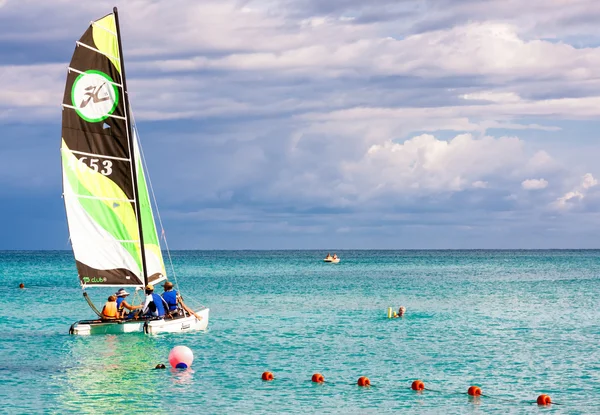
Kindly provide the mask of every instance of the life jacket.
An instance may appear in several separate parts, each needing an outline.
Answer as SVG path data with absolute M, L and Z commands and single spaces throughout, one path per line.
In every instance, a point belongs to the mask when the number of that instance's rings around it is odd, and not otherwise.
M 178 309 L 177 301 L 177 291 L 173 290 L 163 292 L 162 296 L 168 305 L 169 309 L 169 311 L 173 311 Z
M 163 302 L 163 298 L 159 295 L 155 293 L 152 293 L 152 297 L 154 305 L 159 317 L 161 317 L 165 315 L 165 308 Z
M 117 297 L 116 303 L 117 305 L 117 310 L 121 311 L 123 307 L 122 304 L 125 298 L 123 297 Z
M 108 301 L 104 306 L 102 312 L 103 317 L 116 318 L 117 316 L 117 303 L 115 302 Z

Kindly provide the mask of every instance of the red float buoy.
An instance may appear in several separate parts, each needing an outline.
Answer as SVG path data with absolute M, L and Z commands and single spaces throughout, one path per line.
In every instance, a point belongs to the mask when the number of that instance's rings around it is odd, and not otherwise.
M 357 385 L 363 387 L 370 386 L 370 381 L 367 377 L 363 376 L 361 376 L 358 380 Z
M 541 394 L 543 395 L 538 396 L 537 400 L 537 404 L 540 405 L 550 405 L 552 402 L 550 396 L 545 394 Z
M 477 386 L 470 386 L 468 390 L 468 395 L 473 396 L 479 396 L 482 394 L 481 389 Z
M 417 391 L 421 391 L 425 389 L 424 383 L 420 380 L 416 380 L 412 382 L 411 389 Z
M 274 377 L 272 373 L 267 371 L 262 374 L 262 380 L 267 381 L 271 381 L 275 378 Z
M 314 373 L 312 377 L 312 382 L 319 383 L 323 383 L 325 382 L 324 377 L 323 375 L 319 373 Z

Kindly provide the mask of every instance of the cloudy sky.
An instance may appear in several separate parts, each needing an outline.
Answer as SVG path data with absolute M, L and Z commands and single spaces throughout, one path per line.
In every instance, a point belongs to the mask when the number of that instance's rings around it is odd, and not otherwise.
M 186 249 L 319 248 L 600 248 L 600 140 L 600 37 L 597 30 L 600 2 L 594 0 L 225 0 L 131 0 L 118 2 L 131 100 L 170 247 Z M 1 229 L 0 249 L 69 249 L 68 235 L 61 196 L 60 141 L 61 102 L 67 66 L 77 40 L 91 21 L 110 12 L 115 2 L 63 0 L 0 0 L 0 205 Z

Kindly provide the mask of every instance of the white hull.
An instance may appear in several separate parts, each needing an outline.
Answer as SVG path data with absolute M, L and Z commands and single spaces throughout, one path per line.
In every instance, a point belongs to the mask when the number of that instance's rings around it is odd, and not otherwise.
M 340 262 L 340 258 L 335 258 L 337 259 L 324 259 L 324 262 L 331 263 L 338 263 Z
M 171 319 L 165 319 L 145 321 L 135 320 L 107 321 L 87 321 L 75 323 L 71 329 L 71 333 L 76 335 L 107 334 L 142 333 L 152 334 L 165 333 L 175 333 L 206 330 L 209 318 L 209 308 L 204 308 L 195 312 L 201 317 L 200 321 L 193 316 Z

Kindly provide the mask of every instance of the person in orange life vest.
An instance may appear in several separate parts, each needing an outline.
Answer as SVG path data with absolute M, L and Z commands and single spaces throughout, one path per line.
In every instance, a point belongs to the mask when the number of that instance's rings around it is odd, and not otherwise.
M 108 300 L 105 304 L 102 310 L 102 319 L 116 319 L 118 316 L 116 297 L 112 295 L 108 297 Z

